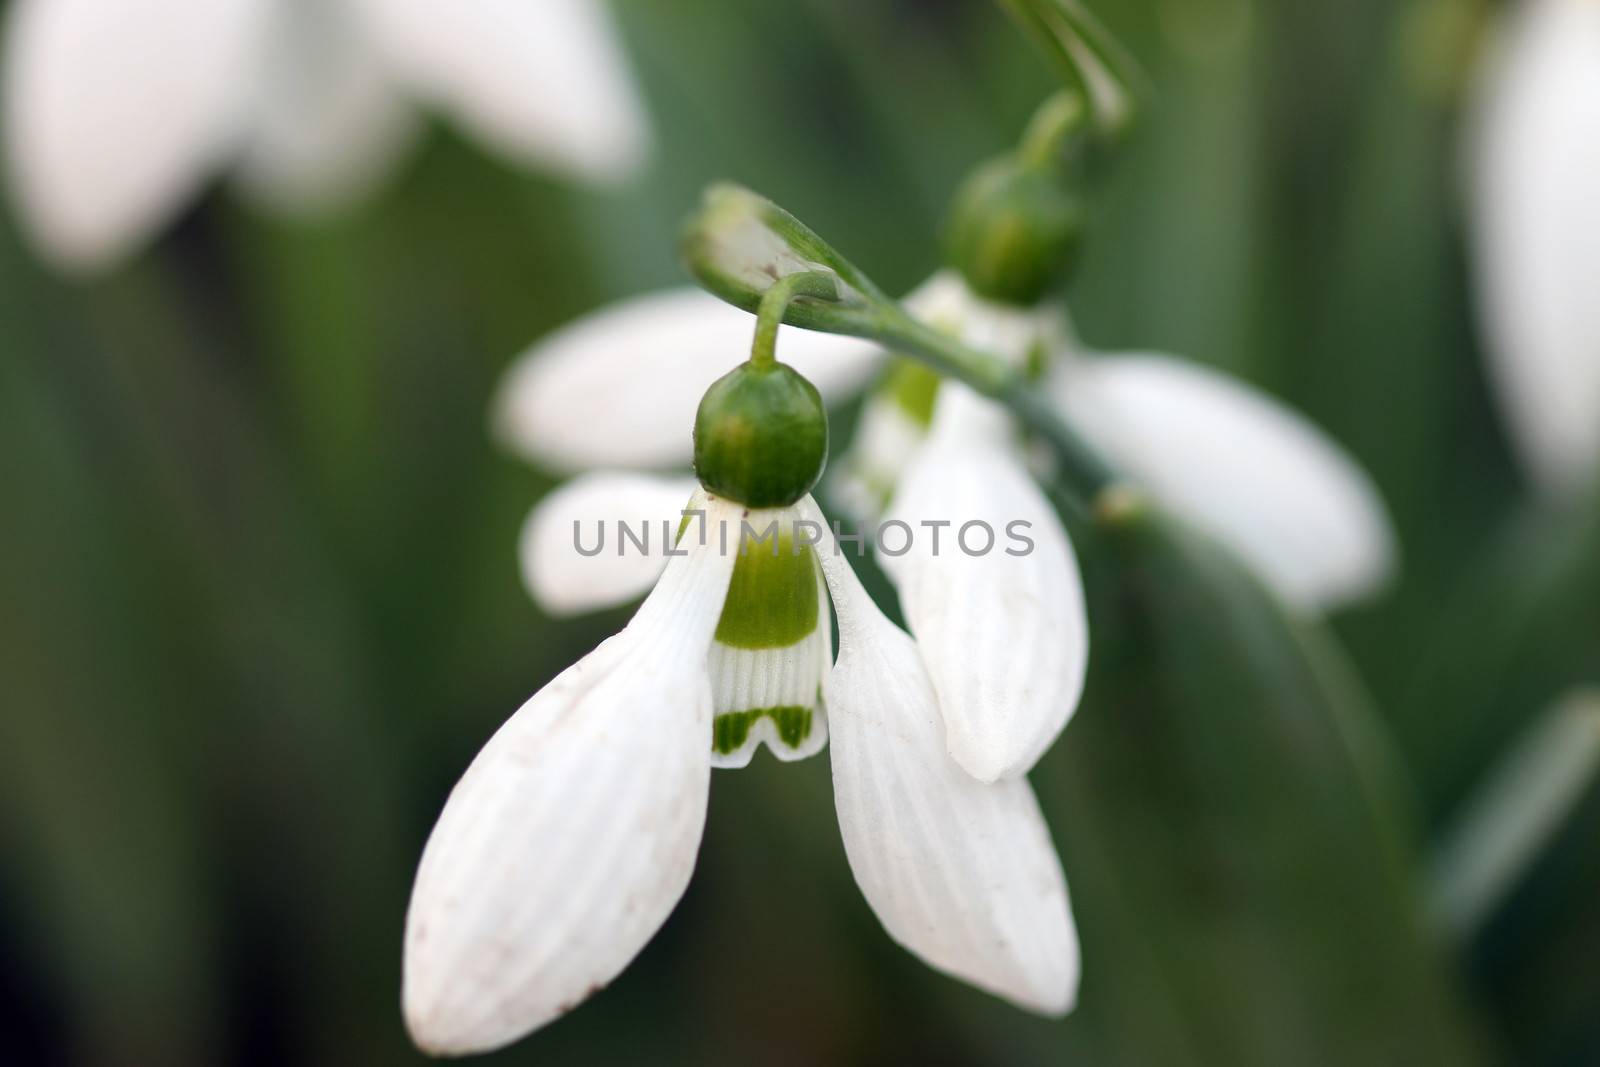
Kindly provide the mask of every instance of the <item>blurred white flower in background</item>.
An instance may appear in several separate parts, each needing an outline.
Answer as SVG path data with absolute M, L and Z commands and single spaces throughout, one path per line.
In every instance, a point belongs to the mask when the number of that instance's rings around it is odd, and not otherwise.
M 1590 0 L 1525 0 L 1507 15 L 1483 72 L 1471 149 L 1471 190 L 1482 314 L 1491 369 L 1514 440 L 1542 487 L 1559 492 L 1592 488 L 1600 474 L 1600 4 Z
M 250 191 L 276 206 L 312 210 L 339 206 L 368 190 L 412 139 L 418 103 L 445 113 L 510 160 L 594 181 L 619 181 L 638 171 L 649 150 L 650 128 L 604 0 L 17 0 L 7 13 L 4 85 L 5 151 L 11 197 L 34 242 L 58 266 L 79 271 L 104 266 L 137 249 L 186 204 L 210 178 L 232 166 Z

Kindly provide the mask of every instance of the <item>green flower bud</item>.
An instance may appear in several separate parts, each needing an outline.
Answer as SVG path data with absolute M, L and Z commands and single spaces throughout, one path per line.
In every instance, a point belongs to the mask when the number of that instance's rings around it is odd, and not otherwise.
M 948 257 L 977 295 L 998 302 L 1029 306 L 1036 303 L 1060 280 L 1074 260 L 1086 218 L 1085 205 L 1054 167 L 1029 165 L 1010 154 L 991 161 L 977 170 L 956 195 L 948 235 Z
M 828 452 L 828 422 L 822 399 L 813 385 L 785 363 L 744 363 L 711 385 L 699 406 L 694 431 L 694 466 L 700 482 L 709 492 L 753 508 L 787 507 L 797 501 L 813 488 L 823 472 Z

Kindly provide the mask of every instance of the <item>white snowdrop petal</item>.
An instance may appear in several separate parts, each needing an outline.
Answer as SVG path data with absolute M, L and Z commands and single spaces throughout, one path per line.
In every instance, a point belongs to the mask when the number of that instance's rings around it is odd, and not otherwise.
M 1070 1010 L 1076 999 L 1080 961 L 1064 875 L 1030 784 L 1023 778 L 983 784 L 964 772 L 946 755 L 932 689 L 913 641 L 891 624 L 873 604 L 843 556 L 825 549 L 821 555 L 840 624 L 841 653 L 826 683 L 835 796 L 847 857 L 859 887 L 892 938 L 933 967 L 1031 1010 L 1054 1015 Z
M 499 1048 L 568 1011 L 615 977 L 652 937 L 680 898 L 691 874 L 703 826 L 709 786 L 710 691 L 703 664 L 732 567 L 732 557 L 710 550 L 674 560 L 632 624 L 532 697 L 489 741 L 452 792 L 421 858 L 406 923 L 403 1004 L 407 1025 L 419 1048 L 438 1054 L 466 1054 Z
M 4 79 L 6 152 L 12 190 L 30 234 L 52 260 L 69 270 L 99 267 L 126 254 L 168 220 L 224 160 L 237 141 L 259 68 L 268 0 L 17 0 L 8 12 Z
M 1002 411 L 955 382 L 940 390 L 932 435 L 903 477 L 885 523 L 901 522 L 910 529 L 909 548 L 899 556 L 880 551 L 880 563 L 898 587 L 901 605 L 936 693 L 950 755 L 972 775 L 986 782 L 1025 774 L 1065 727 L 1081 696 L 1088 660 L 1089 636 L 1081 577 L 1066 532 L 1049 502 L 1028 474 L 1014 446 Z
M 1165 356 L 1119 354 L 1079 359 L 1055 380 L 1060 400 L 1075 424 L 1123 470 L 1146 483 L 1164 505 L 1232 550 L 1288 603 L 1302 609 L 1326 609 L 1370 595 L 1387 583 L 1396 567 L 1396 544 L 1386 509 L 1369 478 L 1338 445 L 1306 419 L 1260 391 L 1199 365 Z
M 692 477 L 659 476 L 620 471 L 597 471 L 579 477 L 549 493 L 533 508 L 521 532 L 519 554 L 523 584 L 542 610 L 553 616 L 573 615 L 621 605 L 643 596 L 655 583 L 666 564 L 685 507 L 698 486 Z
M 418 128 L 413 108 L 404 100 L 365 28 L 345 0 L 285 0 L 279 4 L 265 72 L 265 83 L 240 162 L 240 177 L 246 189 L 266 203 L 289 210 L 324 211 L 339 208 L 369 192 L 413 138 Z
M 684 467 L 692 459 L 692 428 L 699 401 L 710 384 L 747 358 L 754 331 L 754 317 L 696 288 L 681 288 L 623 299 L 581 318 L 539 341 L 514 363 L 499 385 L 493 427 L 501 440 L 520 455 L 555 471 L 576 471 L 601 467 Z M 830 403 L 861 387 L 873 372 L 881 355 L 869 342 L 784 327 L 778 344 L 777 355 L 813 382 Z
M 651 147 L 650 125 L 610 13 L 602 0 L 365 0 L 355 0 L 396 70 L 415 92 L 442 108 L 513 160 L 554 167 L 590 181 L 616 182 L 634 176 L 643 167 Z
M 1508 21 L 1480 86 L 1471 147 L 1471 187 L 1480 299 L 1491 369 L 1510 429 L 1530 468 L 1547 489 L 1587 491 L 1600 475 L 1600 303 L 1594 296 L 1600 274 L 1600 64 L 1600 6 L 1588 0 L 1528 0 L 1507 10 Z

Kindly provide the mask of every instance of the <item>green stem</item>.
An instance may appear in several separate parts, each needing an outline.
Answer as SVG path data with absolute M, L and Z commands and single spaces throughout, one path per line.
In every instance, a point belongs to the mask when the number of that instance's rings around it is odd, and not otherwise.
M 1067 88 L 1081 92 L 1091 103 L 1096 123 L 1105 134 L 1115 136 L 1127 130 L 1136 117 L 1139 96 L 1147 91 L 1146 81 L 1137 64 L 1079 0 L 999 0 L 1002 5 L 1058 65 Z
M 757 324 L 749 361 L 754 365 L 764 367 L 773 365 L 776 361 L 775 348 L 778 331 L 794 299 L 805 297 L 833 302 L 840 299 L 836 276 L 830 272 L 804 271 L 786 275 L 771 285 L 763 294 L 757 312 Z
M 1070 89 L 1057 92 L 1042 103 L 1031 118 L 1019 144 L 1018 153 L 1022 161 L 1030 167 L 1045 167 L 1057 163 L 1067 154 L 1067 150 L 1073 139 L 1081 133 L 1089 122 L 1089 107 L 1081 90 Z

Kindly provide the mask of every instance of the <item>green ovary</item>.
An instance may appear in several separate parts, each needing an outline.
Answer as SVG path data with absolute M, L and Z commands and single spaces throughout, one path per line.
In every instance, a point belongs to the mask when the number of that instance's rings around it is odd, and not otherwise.
M 763 717 L 772 719 L 782 744 L 792 749 L 798 748 L 811 734 L 814 713 L 812 708 L 791 705 L 725 713 L 715 717 L 713 728 L 713 749 L 720 754 L 727 755 L 744 745 L 752 728 Z
M 819 607 L 815 559 L 810 545 L 797 545 L 787 529 L 776 537 L 776 552 L 772 536 L 759 542 L 751 538 L 736 563 L 715 637 L 722 645 L 743 649 L 768 649 L 792 646 L 813 633 L 818 626 Z

